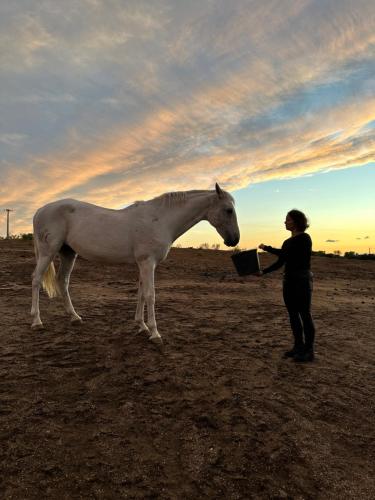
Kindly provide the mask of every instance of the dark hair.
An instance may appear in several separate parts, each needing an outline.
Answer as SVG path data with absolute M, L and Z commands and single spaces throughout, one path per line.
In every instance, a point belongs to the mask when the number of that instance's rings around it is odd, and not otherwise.
M 287 215 L 289 215 L 292 219 L 298 230 L 303 231 L 304 231 L 309 227 L 309 223 L 307 218 L 305 214 L 297 209 L 294 209 L 289 211 Z

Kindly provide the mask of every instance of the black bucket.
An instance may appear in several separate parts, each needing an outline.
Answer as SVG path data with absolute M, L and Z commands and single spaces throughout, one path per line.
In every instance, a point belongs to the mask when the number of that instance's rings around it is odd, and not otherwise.
M 235 267 L 239 276 L 242 276 L 254 274 L 260 271 L 260 267 L 257 249 L 248 250 L 234 253 L 231 257 L 233 261 Z

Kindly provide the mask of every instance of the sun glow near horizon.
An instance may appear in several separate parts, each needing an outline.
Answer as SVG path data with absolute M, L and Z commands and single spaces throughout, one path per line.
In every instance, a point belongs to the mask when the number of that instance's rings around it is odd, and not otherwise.
M 265 182 L 254 184 L 247 188 L 232 192 L 236 202 L 236 208 L 241 234 L 240 249 L 255 248 L 262 242 L 279 248 L 282 242 L 291 235 L 284 227 L 285 214 L 292 208 L 298 208 L 304 211 L 309 218 L 311 225 L 307 231 L 313 239 L 313 250 L 329 253 L 339 251 L 343 254 L 348 251 L 359 253 L 375 253 L 375 204 L 373 198 L 375 182 L 375 163 L 361 168 L 344 169 L 338 172 L 328 172 L 300 178 Z M 197 248 L 206 243 L 209 247 L 219 245 L 222 250 L 228 249 L 212 226 L 207 222 L 201 222 L 176 241 L 174 245 Z M 31 221 L 25 225 L 14 211 L 11 215 L 11 226 L 13 234 L 32 232 Z M 1 225 L 5 235 L 5 212 L 0 218 Z M 355 196 L 353 204 L 348 202 L 355 192 L 362 195 Z

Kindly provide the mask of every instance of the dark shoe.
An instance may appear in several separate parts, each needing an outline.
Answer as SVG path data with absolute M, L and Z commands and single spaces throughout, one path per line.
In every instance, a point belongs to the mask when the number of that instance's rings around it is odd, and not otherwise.
M 305 351 L 295 355 L 294 357 L 294 361 L 297 362 L 312 362 L 314 359 L 314 353 L 313 349 L 309 349 Z
M 286 351 L 283 355 L 283 358 L 293 358 L 297 355 L 305 351 L 303 346 L 299 347 L 294 346 L 291 350 Z

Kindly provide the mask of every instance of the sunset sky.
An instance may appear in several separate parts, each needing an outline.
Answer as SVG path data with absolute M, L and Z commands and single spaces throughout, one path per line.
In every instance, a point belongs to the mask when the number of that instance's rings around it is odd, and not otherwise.
M 0 235 L 6 234 L 5 208 L 13 209 L 11 227 L 13 233 L 30 232 L 34 210 L 52 200 L 71 197 L 118 209 L 140 199 L 148 199 L 168 191 L 214 188 L 215 181 L 234 195 L 241 231 L 240 247 L 251 248 L 262 242 L 279 246 L 288 235 L 282 224 L 289 209 L 300 208 L 310 217 L 314 250 L 375 252 L 375 5 L 373 0 L 135 0 L 16 0 L 0 4 Z M 221 243 L 220 237 L 208 223 L 201 223 L 176 242 L 186 246 Z

